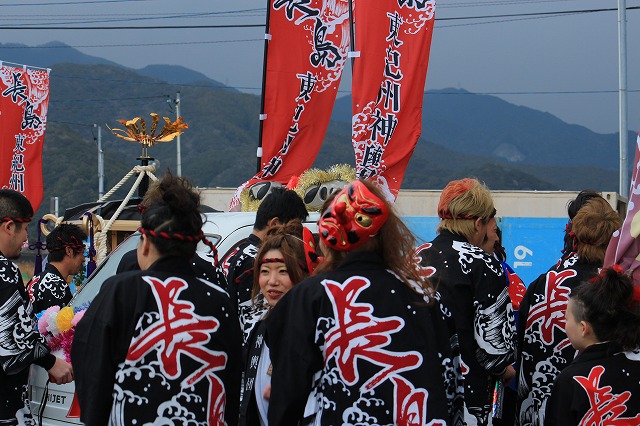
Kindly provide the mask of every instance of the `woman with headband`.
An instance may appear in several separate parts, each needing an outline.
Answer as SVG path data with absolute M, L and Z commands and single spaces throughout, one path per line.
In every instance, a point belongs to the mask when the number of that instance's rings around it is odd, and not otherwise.
M 266 425 L 272 369 L 268 346 L 264 343 L 265 325 L 264 319 L 289 290 L 313 272 L 313 266 L 306 261 L 305 253 L 315 250 L 302 240 L 303 231 L 310 233 L 297 219 L 281 225 L 277 225 L 269 230 L 258 251 L 254 265 L 252 299 L 254 303 L 266 303 L 268 306 L 258 324 L 254 327 L 250 335 L 243 379 L 243 394 L 240 413 L 240 425 Z M 256 297 L 261 294 L 265 299 Z
M 446 317 L 450 315 L 439 303 L 437 294 L 429 281 L 421 276 L 412 261 L 415 238 L 392 209 L 378 188 L 365 181 L 354 181 L 338 194 L 323 213 L 318 225 L 325 260 L 313 275 L 294 287 L 275 307 L 267 318 L 267 342 L 271 351 L 273 373 L 268 418 L 271 425 L 315 424 L 320 425 L 358 424 L 463 424 L 462 374 L 455 335 Z
M 241 336 L 235 311 L 225 291 L 216 284 L 197 277 L 190 266 L 198 242 L 204 239 L 201 229 L 200 196 L 185 179 L 168 175 L 153 184 L 142 201 L 141 239 L 137 249 L 138 262 L 142 270 L 123 273 L 110 278 L 105 282 L 76 328 L 71 356 L 76 374 L 76 388 L 81 410 L 81 420 L 88 425 L 174 424 L 188 421 L 195 424 L 237 424 L 241 374 Z

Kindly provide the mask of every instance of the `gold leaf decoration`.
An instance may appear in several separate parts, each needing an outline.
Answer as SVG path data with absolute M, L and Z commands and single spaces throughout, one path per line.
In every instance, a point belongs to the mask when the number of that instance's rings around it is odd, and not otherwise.
M 137 142 L 143 145 L 143 149 L 150 147 L 160 142 L 169 142 L 182 133 L 188 126 L 180 116 L 177 120 L 172 122 L 168 117 L 163 117 L 165 124 L 157 135 L 156 132 L 158 126 L 159 118 L 158 114 L 151 113 L 152 121 L 150 130 L 147 134 L 147 126 L 144 118 L 136 117 L 131 120 L 116 120 L 124 126 L 124 128 L 111 128 L 107 125 L 108 129 L 117 137 L 132 142 Z

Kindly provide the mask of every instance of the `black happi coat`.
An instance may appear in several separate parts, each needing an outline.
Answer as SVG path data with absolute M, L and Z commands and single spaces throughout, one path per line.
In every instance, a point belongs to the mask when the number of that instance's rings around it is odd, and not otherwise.
M 501 264 L 493 257 L 480 248 L 469 243 L 464 237 L 444 230 L 430 243 L 424 245 L 417 255 L 423 270 L 437 287 L 442 296 L 442 303 L 450 309 L 455 321 L 460 341 L 460 349 L 465 377 L 465 393 L 466 419 L 468 424 L 487 424 L 489 415 L 491 398 L 496 376 L 501 375 L 510 364 L 515 361 L 516 336 L 513 310 Z
M 220 266 L 216 264 L 215 258 L 212 252 L 206 253 L 197 250 L 191 259 L 192 271 L 198 277 L 211 282 L 218 283 L 222 288 L 227 288 L 225 275 Z M 116 270 L 116 274 L 131 271 L 140 271 L 137 258 L 137 249 L 134 249 L 124 254 Z
M 267 317 L 267 343 L 270 349 L 273 369 L 271 396 L 269 403 L 269 424 L 278 425 L 314 424 L 321 425 L 365 424 L 390 425 L 416 424 L 463 425 L 463 382 L 455 332 L 448 313 L 437 300 L 432 307 L 426 306 L 427 296 L 418 294 L 385 268 L 380 257 L 370 252 L 350 253 L 344 262 L 333 272 L 311 277 L 298 284 L 282 298 Z
M 52 368 L 55 362 L 55 357 L 51 355 L 43 337 L 39 334 L 33 308 L 25 289 L 20 272 L 15 264 L 10 261 L 0 253 L 0 425 L 36 425 L 31 415 L 27 391 L 29 367 L 32 363 L 39 365 L 48 370 Z
M 589 346 L 567 367 L 561 372 L 556 381 L 547 406 L 545 426 L 565 426 L 584 425 L 601 426 L 616 425 L 633 426 L 640 425 L 640 349 L 633 352 L 624 352 L 614 343 L 608 342 Z
M 237 311 L 243 338 L 243 345 L 246 353 L 246 347 L 252 331 L 256 324 L 263 316 L 268 308 L 261 293 L 257 296 L 255 301 L 252 300 L 253 276 L 253 271 L 255 259 L 261 243 L 260 238 L 251 233 L 248 238 L 241 243 L 234 249 L 233 253 L 223 265 L 226 275 L 229 296 Z
M 574 359 L 576 352 L 571 345 L 565 332 L 565 313 L 571 290 L 583 281 L 589 280 L 598 273 L 599 264 L 587 263 L 580 260 L 575 254 L 562 260 L 558 267 L 550 270 L 530 284 L 520 307 L 518 322 L 518 327 L 520 358 L 518 380 L 518 399 L 516 413 L 516 423 L 525 426 L 538 426 L 543 424 L 546 402 L 552 390 L 554 381 L 562 370 Z
M 71 356 L 75 374 L 77 394 L 81 409 L 81 420 L 89 425 L 124 425 L 163 424 L 184 423 L 187 419 L 194 424 L 233 425 L 237 423 L 241 373 L 240 346 L 240 332 L 235 312 L 226 293 L 220 286 L 195 277 L 188 261 L 180 258 L 166 257 L 158 260 L 147 270 L 116 275 L 105 282 L 76 329 Z
M 65 307 L 72 300 L 72 294 L 70 288 L 67 282 L 54 265 L 47 263 L 44 270 L 38 275 L 32 278 L 27 287 L 28 293 L 34 307 L 34 311 L 38 313 L 53 306 Z

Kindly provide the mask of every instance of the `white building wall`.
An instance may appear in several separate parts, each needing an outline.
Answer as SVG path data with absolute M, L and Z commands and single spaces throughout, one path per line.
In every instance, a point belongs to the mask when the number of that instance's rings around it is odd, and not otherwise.
M 577 196 L 578 191 L 492 191 L 498 217 L 537 217 L 544 218 L 567 217 L 567 204 Z M 396 205 L 397 212 L 403 216 L 436 216 L 441 190 L 401 190 Z M 231 188 L 200 188 L 204 204 L 219 210 L 227 211 L 235 189 Z M 626 200 L 614 192 L 603 192 L 602 195 L 623 217 L 626 211 Z

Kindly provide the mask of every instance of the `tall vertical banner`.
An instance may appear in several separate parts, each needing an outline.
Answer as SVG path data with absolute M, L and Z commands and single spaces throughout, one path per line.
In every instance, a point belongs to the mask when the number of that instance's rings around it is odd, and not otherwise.
M 39 206 L 43 197 L 42 154 L 47 118 L 49 95 L 49 70 L 10 66 L 5 63 L 0 62 L 0 187 L 12 189 L 22 193 L 29 199 L 35 211 Z
M 629 197 L 626 216 L 623 222 L 622 228 L 614 233 L 607 248 L 604 261 L 604 267 L 610 267 L 616 264 L 620 265 L 624 271 L 632 274 L 635 283 L 640 283 L 640 131 L 636 140 L 634 163 L 635 167 L 633 171 L 630 186 Z
M 354 16 L 356 51 L 360 52 L 354 61 L 352 93 L 352 142 L 356 159 L 356 175 L 360 178 L 367 178 L 377 183 L 390 201 L 394 201 L 400 189 L 405 171 L 421 132 L 423 98 L 435 15 L 436 0 L 374 0 L 357 2 L 354 8 Z
M 262 117 L 262 152 L 261 169 L 254 177 L 239 188 L 231 203 L 232 208 L 238 203 L 241 191 L 259 181 L 276 181 L 286 184 L 292 176 L 299 175 L 313 164 L 324 138 L 336 97 L 350 42 L 348 4 L 347 0 L 270 0 L 268 45 L 266 61 L 264 87 L 264 109 Z

